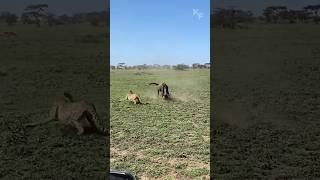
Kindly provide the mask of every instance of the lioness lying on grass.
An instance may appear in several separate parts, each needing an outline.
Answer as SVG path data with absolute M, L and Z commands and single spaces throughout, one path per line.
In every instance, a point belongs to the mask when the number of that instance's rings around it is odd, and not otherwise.
M 132 92 L 134 91 L 130 90 L 126 97 L 126 99 L 134 103 L 135 104 L 142 104 L 140 100 L 140 97 L 136 94 Z
M 106 135 L 106 130 L 99 130 L 96 125 L 97 119 L 97 114 L 96 109 L 94 105 L 83 100 L 74 101 L 72 96 L 68 93 L 65 92 L 63 97 L 58 97 L 54 102 L 50 112 L 49 117 L 46 121 L 28 124 L 27 123 L 27 127 L 33 127 L 41 124 L 45 124 L 52 121 L 57 120 L 63 123 L 63 124 L 70 125 L 76 128 L 78 132 L 76 133 L 79 135 L 83 134 L 86 131 L 91 132 L 95 132 L 99 134 Z

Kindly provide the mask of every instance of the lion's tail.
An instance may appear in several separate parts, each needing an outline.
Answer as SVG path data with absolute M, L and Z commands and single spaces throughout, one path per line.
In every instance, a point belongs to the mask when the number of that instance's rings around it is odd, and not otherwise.
M 149 83 L 149 85 L 160 85 L 157 83 Z

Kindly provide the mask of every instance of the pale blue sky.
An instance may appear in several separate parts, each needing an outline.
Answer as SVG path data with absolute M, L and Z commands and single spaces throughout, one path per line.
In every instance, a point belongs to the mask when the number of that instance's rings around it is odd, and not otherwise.
M 180 64 L 178 63 L 191 64 L 196 62 L 203 63 L 210 62 L 210 0 L 160 0 L 111 0 L 110 9 L 110 22 L 111 64 L 115 65 L 121 61 L 129 65 L 146 64 Z M 199 19 L 197 15 L 193 15 L 193 9 L 199 9 L 198 13 L 203 13 L 203 17 Z

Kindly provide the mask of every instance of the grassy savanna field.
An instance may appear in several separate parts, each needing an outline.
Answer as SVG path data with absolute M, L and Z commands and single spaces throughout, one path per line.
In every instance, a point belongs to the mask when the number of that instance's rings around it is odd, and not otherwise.
M 107 153 L 106 138 L 92 134 L 78 137 L 75 130 L 55 122 L 39 126 L 32 129 L 23 127 L 25 123 L 45 120 L 48 116 L 49 111 L 56 96 L 62 95 L 64 91 L 69 91 L 76 99 L 83 98 L 95 104 L 98 112 L 100 114 L 99 127 L 104 126 L 108 120 L 106 117 L 108 100 L 106 99 L 107 87 L 107 76 L 109 70 L 106 66 L 107 47 L 106 42 L 106 27 L 93 27 L 88 24 L 66 25 L 49 27 L 45 26 L 38 28 L 33 25 L 18 25 L 10 27 L 4 24 L 0 24 L 0 32 L 11 31 L 18 33 L 16 38 L 9 38 L 1 37 L 0 42 L 0 110 L 0 157 L 1 161 L 0 172 L 0 179 L 93 179 L 102 178 L 107 171 Z
M 210 142 L 209 131 L 210 111 L 209 107 L 210 99 L 210 93 L 209 89 L 210 85 L 209 70 L 188 70 L 184 71 L 168 70 L 111 70 L 111 106 L 111 120 L 110 124 L 111 128 L 111 168 L 129 170 L 140 179 L 201 179 L 209 176 L 209 152 Z M 158 83 L 166 82 L 173 97 L 173 101 L 166 101 L 157 97 L 157 86 L 149 85 L 150 81 Z M 131 90 L 140 95 L 143 105 L 135 105 L 124 99 L 129 90 Z
M 220 179 L 274 179 L 278 177 L 293 179 L 297 178 L 301 179 L 320 178 L 320 125 L 319 116 L 320 98 L 319 94 L 320 86 L 319 82 L 320 78 L 320 33 L 320 26 L 313 24 L 255 24 L 246 29 L 212 29 L 213 45 L 211 47 L 215 57 L 215 80 L 212 85 L 214 89 L 214 100 L 213 107 L 216 114 L 213 126 L 212 162 L 213 178 Z

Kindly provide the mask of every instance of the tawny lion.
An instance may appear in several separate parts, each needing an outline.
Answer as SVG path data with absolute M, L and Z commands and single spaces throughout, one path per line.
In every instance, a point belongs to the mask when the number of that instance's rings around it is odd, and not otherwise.
M 134 103 L 135 104 L 142 104 L 140 98 L 137 94 L 133 93 L 133 92 L 134 91 L 130 90 L 126 97 L 126 99 Z
M 55 100 L 50 112 L 49 117 L 46 121 L 28 124 L 27 123 L 27 127 L 33 127 L 41 124 L 45 124 L 55 120 L 62 122 L 63 124 L 70 125 L 76 128 L 78 132 L 76 134 L 81 135 L 86 132 L 94 132 L 99 134 L 106 135 L 106 130 L 99 130 L 96 125 L 98 116 L 94 105 L 83 100 L 74 101 L 70 93 L 65 92 L 63 97 L 60 97 Z

